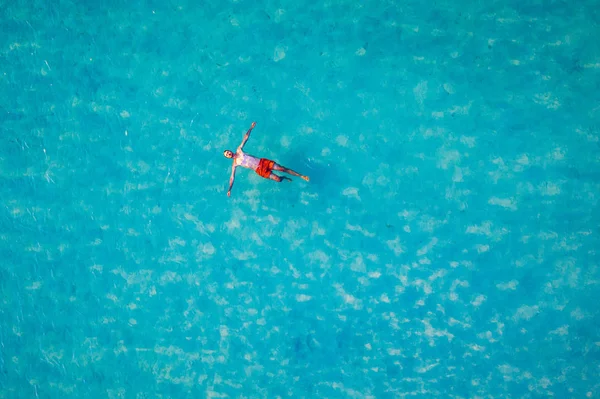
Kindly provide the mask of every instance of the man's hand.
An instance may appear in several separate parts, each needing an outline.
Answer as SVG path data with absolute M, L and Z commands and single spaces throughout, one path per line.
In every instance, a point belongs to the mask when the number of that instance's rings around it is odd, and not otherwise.
M 230 190 L 227 192 L 227 195 L 229 198 L 231 194 L 231 190 Z

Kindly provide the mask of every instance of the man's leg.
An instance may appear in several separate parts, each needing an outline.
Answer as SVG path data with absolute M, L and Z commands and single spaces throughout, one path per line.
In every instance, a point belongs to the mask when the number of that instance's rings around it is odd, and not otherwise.
M 279 182 L 284 181 L 282 180 L 287 180 L 291 181 L 291 179 L 287 177 L 283 176 L 279 176 L 273 173 L 270 174 L 269 179 Z
M 309 181 L 309 178 L 306 176 L 300 174 L 290 169 L 284 167 L 276 163 L 275 162 L 273 169 L 278 171 L 282 171 L 289 174 L 300 177 L 306 181 Z

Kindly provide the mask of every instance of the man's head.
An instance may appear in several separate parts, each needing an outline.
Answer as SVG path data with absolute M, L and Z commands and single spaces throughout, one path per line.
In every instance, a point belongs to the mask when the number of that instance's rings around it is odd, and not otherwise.
M 223 153 L 223 155 L 227 158 L 233 158 L 234 155 L 232 151 L 228 150 L 225 150 Z

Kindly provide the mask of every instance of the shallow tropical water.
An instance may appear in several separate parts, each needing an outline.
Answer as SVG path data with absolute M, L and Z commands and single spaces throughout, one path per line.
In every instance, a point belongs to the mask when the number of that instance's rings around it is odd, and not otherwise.
M 433 2 L 323 2 L 145 2 L 113 3 L 21 1 L 0 6 L 0 254 L 0 398 L 229 398 L 542 398 L 591 398 L 600 396 L 600 326 L 598 306 L 600 228 L 600 74 L 599 9 L 596 2 Z M 277 184 L 246 170 L 238 171 L 231 198 L 226 195 L 230 164 L 221 151 L 235 148 L 253 120 L 258 122 L 245 151 L 277 161 L 312 178 Z

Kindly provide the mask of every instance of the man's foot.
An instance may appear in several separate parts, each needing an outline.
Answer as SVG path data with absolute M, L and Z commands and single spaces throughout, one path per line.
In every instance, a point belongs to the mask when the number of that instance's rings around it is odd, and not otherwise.
M 309 181 L 309 177 L 307 176 L 301 176 L 301 178 L 308 182 Z

